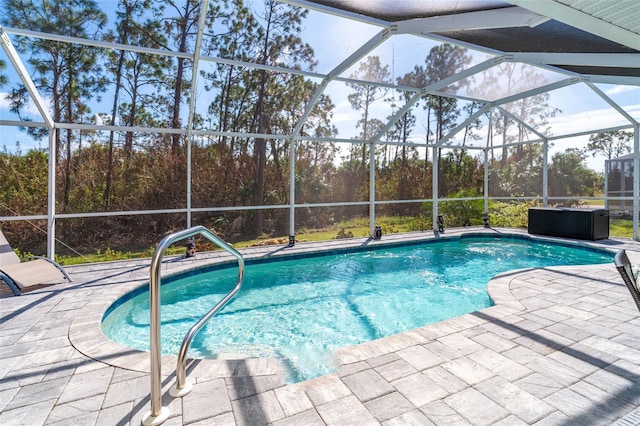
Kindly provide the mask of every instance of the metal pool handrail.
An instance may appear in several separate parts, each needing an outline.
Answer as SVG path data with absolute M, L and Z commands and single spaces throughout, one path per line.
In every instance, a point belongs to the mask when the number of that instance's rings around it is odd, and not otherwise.
M 161 424 L 169 417 L 169 408 L 161 406 L 161 354 L 160 331 L 160 284 L 161 278 L 160 274 L 162 259 L 168 247 L 175 242 L 198 234 L 202 235 L 237 258 L 238 262 L 238 277 L 235 287 L 191 328 L 186 334 L 179 352 L 176 372 L 177 382 L 175 387 L 170 390 L 170 394 L 175 397 L 186 395 L 191 390 L 192 384 L 186 383 L 185 372 L 185 361 L 187 351 L 192 339 L 202 326 L 226 304 L 241 288 L 244 275 L 244 260 L 242 255 L 203 226 L 198 226 L 173 233 L 163 238 L 156 249 L 151 261 L 149 290 L 150 294 L 150 361 L 151 395 L 151 410 L 144 415 L 142 425 Z

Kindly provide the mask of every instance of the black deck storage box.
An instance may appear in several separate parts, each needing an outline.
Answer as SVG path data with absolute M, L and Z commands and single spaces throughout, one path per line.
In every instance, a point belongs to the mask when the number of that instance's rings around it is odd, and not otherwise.
M 535 234 L 568 238 L 587 240 L 594 240 L 605 239 L 609 237 L 609 216 L 607 210 L 599 208 L 560 208 L 536 207 L 529 209 L 528 216 L 528 234 Z

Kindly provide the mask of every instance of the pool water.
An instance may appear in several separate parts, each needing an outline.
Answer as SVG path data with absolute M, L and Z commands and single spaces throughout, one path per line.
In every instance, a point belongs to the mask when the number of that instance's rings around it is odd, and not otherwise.
M 514 238 L 478 238 L 447 239 L 421 244 L 290 260 L 248 264 L 242 289 L 234 299 L 205 325 L 193 340 L 188 356 L 194 358 L 277 357 L 289 369 L 290 381 L 304 380 L 333 371 L 331 350 L 398 333 L 488 307 L 492 304 L 486 292 L 487 282 L 498 273 L 521 268 L 604 263 L 612 261 L 612 255 L 605 252 Z M 176 355 L 187 330 L 234 286 L 237 278 L 237 266 L 165 279 L 162 288 L 161 330 L 163 354 Z M 103 331 L 111 339 L 141 350 L 149 350 L 149 303 L 147 291 L 109 309 L 103 321 Z

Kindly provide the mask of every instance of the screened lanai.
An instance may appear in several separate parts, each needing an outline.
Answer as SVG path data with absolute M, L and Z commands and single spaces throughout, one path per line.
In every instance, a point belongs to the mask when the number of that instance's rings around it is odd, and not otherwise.
M 444 213 L 450 226 L 479 225 L 487 214 L 491 221 L 503 220 L 510 205 L 604 206 L 613 201 L 631 206 L 632 238 L 638 239 L 640 178 L 633 172 L 632 194 L 606 194 L 602 189 L 604 164 L 613 149 L 602 135 L 616 134 L 626 143 L 619 154 L 633 153 L 633 171 L 640 169 L 640 13 L 634 0 L 458 0 L 454 1 L 288 0 L 148 2 L 127 1 L 39 2 L 3 0 L 2 24 L 1 117 L 3 168 L 0 215 L 3 231 L 27 247 L 46 247 L 46 254 L 149 247 L 170 231 L 203 224 L 231 241 L 256 238 L 287 245 L 338 224 L 338 236 L 349 236 L 344 223 L 365 219 L 368 236 L 399 231 L 394 216 L 413 230 L 437 230 L 437 216 Z M 496 222 L 506 226 L 523 226 L 517 223 Z

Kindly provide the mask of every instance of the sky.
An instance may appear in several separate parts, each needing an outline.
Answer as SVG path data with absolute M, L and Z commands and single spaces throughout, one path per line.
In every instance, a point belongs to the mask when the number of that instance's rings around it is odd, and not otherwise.
M 327 73 L 356 50 L 381 29 L 380 28 L 312 11 L 304 24 L 303 39 L 313 47 L 318 61 L 316 72 Z M 552 135 L 561 135 L 607 127 L 626 124 L 625 119 L 585 85 L 581 83 L 550 93 L 549 103 L 562 111 L 549 121 Z M 379 56 L 383 64 L 387 65 L 392 78 L 404 75 L 418 65 L 422 65 L 431 48 L 439 43 L 427 39 L 401 35 L 392 37 L 369 54 Z M 353 109 L 347 99 L 349 89 L 342 83 L 331 83 L 326 92 L 332 99 L 336 107 L 333 113 L 334 123 L 339 131 L 339 138 L 355 137 L 358 131 L 353 124 L 360 117 L 360 112 Z M 626 109 L 635 119 L 640 120 L 640 87 L 626 86 L 598 85 L 601 90 Z M 23 152 L 32 147 L 46 147 L 47 141 L 37 142 L 29 140 L 27 135 L 12 127 L 0 126 L 0 150 L 4 145 L 12 153 L 16 148 L 15 142 L 19 140 Z M 555 141 L 550 154 L 572 147 L 584 147 L 589 139 L 589 135 Z M 9 111 L 5 93 L 11 85 L 0 88 L 0 119 L 17 120 L 16 116 Z M 424 140 L 425 117 L 417 110 L 418 122 L 413 134 L 415 140 Z M 384 121 L 390 112 L 389 105 L 381 102 L 373 109 L 374 116 Z M 604 157 L 587 157 L 587 165 L 598 172 L 603 171 Z M 9 66 L 3 71 L 8 74 L 12 83 L 17 79 L 4 52 L 0 50 L 0 56 Z M 550 81 L 556 81 L 567 77 L 543 70 L 538 70 Z M 487 59 L 487 54 L 475 52 L 472 65 Z M 113 11 L 118 3 L 114 0 L 106 0 L 109 10 Z M 348 77 L 357 69 L 356 64 L 342 75 Z M 35 106 L 30 103 L 29 110 L 33 117 L 37 117 Z M 252 7 L 259 11 L 261 7 L 260 0 L 255 0 Z M 96 105 L 91 108 L 96 112 L 105 110 L 103 106 Z M 486 136 L 486 127 L 480 133 L 484 140 Z

